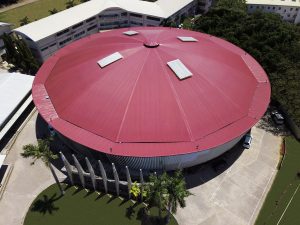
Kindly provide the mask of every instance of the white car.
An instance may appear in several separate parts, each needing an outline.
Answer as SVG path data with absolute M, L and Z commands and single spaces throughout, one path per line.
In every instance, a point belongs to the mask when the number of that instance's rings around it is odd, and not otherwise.
M 247 149 L 249 149 L 251 145 L 252 140 L 252 136 L 250 134 L 246 134 L 244 140 L 243 147 Z

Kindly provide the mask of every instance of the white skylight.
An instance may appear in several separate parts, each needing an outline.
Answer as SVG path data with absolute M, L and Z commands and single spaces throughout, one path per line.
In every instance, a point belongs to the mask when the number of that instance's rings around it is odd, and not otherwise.
M 179 79 L 181 80 L 192 76 L 192 74 L 186 67 L 179 59 L 178 59 L 171 61 L 167 62 L 167 64 L 172 70 Z
M 128 31 L 122 33 L 129 36 L 132 36 L 138 34 L 139 32 L 132 30 L 130 30 Z
M 102 68 L 112 63 L 117 61 L 118 60 L 123 58 L 123 56 L 118 52 L 116 52 L 102 59 L 97 62 L 100 67 Z
M 185 42 L 197 42 L 198 40 L 192 37 L 178 36 L 177 38 L 182 41 Z

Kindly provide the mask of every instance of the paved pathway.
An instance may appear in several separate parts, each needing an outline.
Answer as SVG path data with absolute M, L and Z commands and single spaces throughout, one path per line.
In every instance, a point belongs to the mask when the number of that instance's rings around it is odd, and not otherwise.
M 232 151 L 226 159 L 231 164 L 222 174 L 217 174 L 212 168 L 211 164 L 206 164 L 202 166 L 188 178 L 188 183 L 194 187 L 190 189 L 194 195 L 187 198 L 187 207 L 183 209 L 179 209 L 176 217 L 180 225 L 251 225 L 253 224 L 265 197 L 276 173 L 276 167 L 279 157 L 279 149 L 281 138 L 268 133 L 261 129 L 253 128 L 252 133 L 254 138 L 251 148 L 242 152 L 232 160 L 231 154 L 235 154 L 239 151 Z M 37 162 L 32 166 L 30 165 L 31 159 L 24 159 L 19 155 L 22 151 L 22 146 L 29 143 L 36 143 L 36 136 L 35 131 L 37 112 L 34 112 L 20 132 L 9 153 L 5 162 L 14 165 L 13 170 L 2 199 L 0 201 L 0 225 L 21 225 L 28 209 L 31 203 L 40 192 L 54 182 L 53 178 L 48 170 L 41 162 Z M 64 176 L 59 172 L 60 177 Z
M 30 116 L 29 120 L 21 130 L 16 140 L 12 145 L 8 155 L 4 163 L 13 165 L 13 169 L 4 193 L 2 198 L 0 201 L 0 210 L 1 214 L 0 219 L 0 225 L 20 225 L 22 224 L 27 211 L 33 201 L 40 192 L 50 185 L 54 183 L 54 180 L 49 170 L 44 166 L 42 162 L 38 161 L 33 166 L 29 165 L 32 160 L 22 158 L 20 155 L 23 145 L 32 143 L 36 143 L 36 136 L 35 131 L 37 112 L 35 112 Z M 59 176 L 63 176 L 60 172 Z
M 0 13 L 16 8 L 21 6 L 34 2 L 39 0 L 23 0 L 18 3 L 11 5 L 1 8 L 0 9 Z
M 198 180 L 201 185 L 196 186 L 190 190 L 194 195 L 188 197 L 186 208 L 178 210 L 176 217 L 180 225 L 253 225 L 276 173 L 276 168 L 279 158 L 279 147 L 281 142 L 281 138 L 254 127 L 252 130 L 252 136 L 254 137 L 251 148 L 243 151 L 233 164 L 222 173 L 209 180 L 215 172 L 210 165 L 203 166 L 189 180 L 195 182 Z

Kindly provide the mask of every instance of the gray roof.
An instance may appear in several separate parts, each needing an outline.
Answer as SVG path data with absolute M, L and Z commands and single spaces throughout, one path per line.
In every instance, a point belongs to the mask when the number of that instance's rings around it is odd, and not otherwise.
M 1 104 L 0 111 L 0 127 L 2 127 L 6 121 L 24 98 L 31 90 L 34 77 L 29 75 L 26 75 L 18 73 L 0 73 L 0 100 Z
M 103 11 L 110 8 L 120 8 L 130 12 L 133 12 L 163 18 L 168 18 L 179 10 L 194 1 L 192 0 L 159 0 L 155 2 L 150 2 L 138 0 L 91 0 L 55 14 L 15 29 L 13 30 L 24 34 L 36 42 L 51 35 L 63 30 L 89 18 L 93 16 L 97 15 Z

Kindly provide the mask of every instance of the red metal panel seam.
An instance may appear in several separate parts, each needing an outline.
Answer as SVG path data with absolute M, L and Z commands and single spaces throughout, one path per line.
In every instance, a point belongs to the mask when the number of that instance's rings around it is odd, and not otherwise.
M 187 119 L 187 117 L 181 104 L 180 100 L 176 91 L 169 76 L 167 78 L 168 82 L 170 85 L 172 91 L 173 91 L 175 99 L 177 103 L 181 113 L 182 113 L 183 119 L 186 126 L 186 128 L 189 134 L 191 141 L 194 141 L 194 137 L 193 137 L 191 128 L 190 127 L 189 123 Z M 162 69 L 163 67 L 165 71 L 165 74 L 169 74 L 166 69 L 167 66 L 164 64 L 162 59 L 160 55 L 159 55 L 156 50 L 155 52 L 158 58 L 162 65 Z
M 146 56 L 143 64 L 140 69 L 139 74 L 136 80 L 130 96 L 124 113 L 120 127 L 118 133 L 116 141 L 119 142 L 119 138 L 121 131 L 123 127 L 124 122 L 128 111 L 129 107 L 130 104 L 137 85 L 139 79 L 141 75 L 141 73 L 143 70 L 145 64 L 148 58 L 148 56 L 150 52 L 150 50 L 148 50 L 148 52 L 147 56 Z

